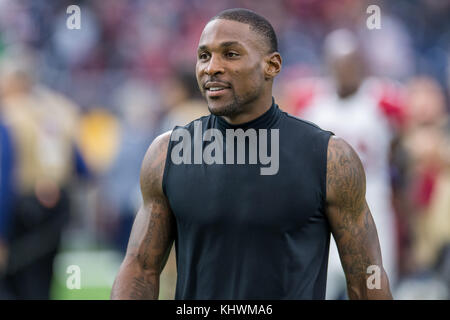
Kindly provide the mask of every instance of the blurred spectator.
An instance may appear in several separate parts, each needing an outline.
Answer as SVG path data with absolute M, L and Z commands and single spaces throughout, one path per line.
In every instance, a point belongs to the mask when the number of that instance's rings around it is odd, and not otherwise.
M 201 96 L 193 68 L 193 70 L 180 71 L 172 77 L 167 79 L 162 86 L 162 95 L 164 99 L 164 104 L 167 109 L 166 114 L 165 121 L 162 123 L 161 132 L 173 129 L 176 125 L 184 125 L 196 119 L 209 113 L 207 106 Z
M 450 122 L 445 110 L 445 98 L 443 90 L 436 81 L 428 77 L 417 77 L 410 80 L 408 87 L 408 106 L 409 114 L 406 131 L 403 140 L 403 146 L 408 155 L 407 174 L 408 187 L 405 201 L 409 202 L 412 238 L 412 253 L 413 261 L 412 271 L 427 270 L 436 264 L 439 254 L 446 244 L 450 243 L 450 150 Z
M 34 76 L 34 56 L 30 50 L 21 46 L 9 48 L 1 60 L 0 71 L 0 100 L 3 106 L 2 112 L 5 123 L 11 128 L 17 162 L 14 173 L 17 186 L 17 199 L 13 206 L 10 248 L 6 279 L 11 296 L 20 299 L 48 299 L 52 272 L 53 260 L 57 252 L 63 227 L 68 220 L 69 208 L 68 188 L 75 165 L 75 153 L 74 149 L 77 126 L 77 108 L 68 100 L 36 82 Z
M 90 170 L 97 176 L 102 174 L 107 171 L 117 153 L 120 130 L 119 119 L 109 110 L 103 107 L 93 107 L 80 117 L 79 134 L 79 140 L 80 150 Z
M 150 144 L 156 136 L 160 110 L 160 102 L 157 93 L 149 88 L 147 84 L 137 81 L 128 81 L 116 94 L 116 101 L 119 106 L 118 119 L 117 151 L 104 172 L 99 176 L 100 200 L 101 213 L 105 222 L 108 221 L 109 228 L 105 230 L 105 237 L 109 239 L 121 253 L 125 253 L 134 218 L 141 204 L 140 183 L 139 177 L 142 160 Z
M 382 102 L 382 96 L 380 92 L 382 86 L 379 80 L 368 78 L 367 70 L 357 38 L 349 30 L 339 29 L 331 33 L 325 40 L 325 57 L 326 65 L 330 68 L 331 78 L 323 80 L 321 88 L 302 111 L 299 116 L 315 123 L 324 129 L 332 131 L 351 145 L 360 157 L 366 173 L 366 198 L 377 228 L 383 259 L 383 265 L 389 277 L 390 282 L 393 287 L 397 278 L 396 254 L 395 216 L 391 204 L 391 191 L 389 173 L 389 153 L 391 140 L 395 131 L 395 123 Z M 331 240 L 328 274 L 327 298 L 338 299 L 346 289 L 346 283 L 335 242 Z
M 11 209 L 13 201 L 14 192 L 13 181 L 13 174 L 12 176 L 14 162 L 13 155 L 13 144 L 9 130 L 1 121 L 1 109 L 0 112 L 0 284 L 2 280 L 7 265 L 8 257 L 10 224 L 12 211 Z M 1 294 L 1 288 L 0 290 L 0 296 Z
M 80 117 L 79 143 L 81 156 L 85 161 L 91 175 L 88 181 L 82 182 L 82 186 L 76 190 L 77 200 L 75 205 L 80 213 L 81 218 L 78 222 L 79 231 L 86 232 L 94 243 L 100 242 L 101 244 L 105 244 L 105 232 L 110 232 L 109 227 L 114 220 L 110 217 L 115 215 L 103 214 L 102 205 L 102 200 L 100 196 L 101 191 L 100 186 L 102 176 L 106 174 L 110 168 L 118 152 L 120 135 L 120 120 L 109 109 L 102 107 L 92 107 Z

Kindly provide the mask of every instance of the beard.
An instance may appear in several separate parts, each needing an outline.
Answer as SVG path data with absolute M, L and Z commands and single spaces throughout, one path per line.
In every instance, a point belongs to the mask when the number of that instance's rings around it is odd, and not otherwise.
M 234 95 L 233 96 L 233 101 L 230 103 L 226 105 L 219 107 L 215 107 L 211 105 L 213 104 L 208 103 L 208 109 L 213 115 L 227 117 L 233 117 L 238 115 L 243 112 L 243 107 L 241 102 L 239 98 Z
M 262 88 L 256 88 L 244 96 L 240 97 L 233 93 L 233 97 L 231 102 L 225 105 L 218 107 L 214 107 L 213 104 L 208 101 L 208 109 L 213 115 L 232 118 L 237 116 L 242 113 L 246 111 L 246 105 L 251 103 L 258 99 L 261 94 Z M 213 100 L 220 100 L 218 99 L 210 99 Z

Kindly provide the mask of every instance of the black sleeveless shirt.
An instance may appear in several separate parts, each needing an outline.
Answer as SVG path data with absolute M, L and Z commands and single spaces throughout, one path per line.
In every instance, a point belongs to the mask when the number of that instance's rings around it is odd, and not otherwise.
M 178 274 L 175 299 L 325 299 L 325 294 L 330 232 L 328 222 L 324 213 L 325 204 L 327 152 L 328 141 L 332 133 L 321 129 L 312 123 L 296 118 L 284 112 L 273 102 L 269 110 L 258 118 L 242 125 L 231 125 L 222 118 L 212 114 L 198 119 L 182 127 L 176 127 L 171 134 L 163 177 L 163 189 L 176 220 L 177 231 L 175 243 Z M 245 159 L 238 164 L 239 144 L 237 138 L 232 148 L 226 132 L 248 133 L 245 143 Z M 208 153 L 207 146 L 213 141 L 222 142 L 218 131 L 222 132 L 223 140 L 222 148 L 217 147 L 214 152 L 209 151 L 216 161 L 209 160 L 200 152 Z M 213 139 L 210 132 L 204 132 L 209 129 L 217 129 Z M 266 147 L 268 151 L 262 156 L 258 153 Z M 270 165 L 264 155 L 272 156 Z

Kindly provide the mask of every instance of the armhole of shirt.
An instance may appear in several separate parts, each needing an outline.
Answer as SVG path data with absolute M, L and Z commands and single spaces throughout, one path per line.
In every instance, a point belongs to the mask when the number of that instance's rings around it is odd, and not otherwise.
M 324 159 L 325 157 L 323 173 L 324 171 L 323 177 L 321 180 L 321 187 L 323 191 L 322 208 L 324 216 L 326 216 L 326 211 L 325 213 L 326 208 L 327 190 L 327 183 L 328 163 L 328 149 L 331 138 L 334 136 L 334 133 L 330 131 L 325 131 L 326 136 L 324 146 L 325 146 L 325 150 L 324 155 L 325 153 Z
M 163 172 L 162 183 L 162 187 L 163 193 L 166 197 L 167 199 L 166 183 L 169 167 L 170 163 L 169 158 L 170 160 L 170 154 L 172 146 L 172 142 L 171 137 L 174 131 L 175 130 L 179 127 L 177 125 L 172 131 L 170 134 L 166 154 L 165 163 Z

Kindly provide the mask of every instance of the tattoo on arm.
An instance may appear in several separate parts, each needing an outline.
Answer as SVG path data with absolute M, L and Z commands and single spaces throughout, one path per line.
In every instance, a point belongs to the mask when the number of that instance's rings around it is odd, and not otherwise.
M 334 238 L 336 242 L 343 267 L 346 275 L 349 297 L 368 297 L 366 282 L 368 276 L 367 268 L 372 265 L 377 265 L 382 269 L 381 253 L 375 224 L 365 199 L 365 175 L 363 167 L 358 157 L 351 147 L 340 138 L 331 138 L 328 149 L 327 172 L 327 215 Z
M 162 190 L 162 180 L 170 132 L 154 140 L 144 159 L 141 172 L 141 190 L 143 198 L 143 203 L 135 219 L 128 244 L 126 256 L 113 287 L 112 297 L 138 299 L 157 299 L 159 292 L 159 276 L 167 260 L 175 235 L 175 222 L 167 199 Z
M 151 297 L 155 299 L 157 299 L 154 283 L 145 280 L 143 276 L 139 276 L 141 277 L 134 277 L 132 282 L 131 287 L 132 290 L 130 294 L 130 298 L 136 300 L 145 299 L 149 297 Z

